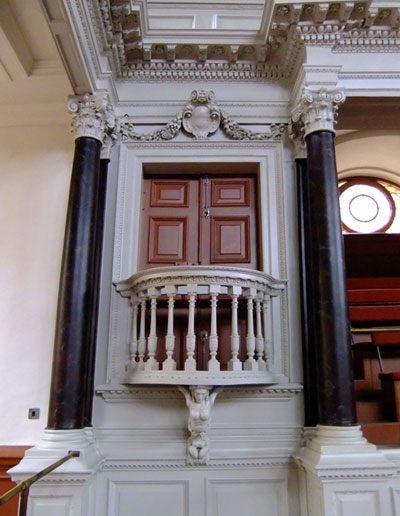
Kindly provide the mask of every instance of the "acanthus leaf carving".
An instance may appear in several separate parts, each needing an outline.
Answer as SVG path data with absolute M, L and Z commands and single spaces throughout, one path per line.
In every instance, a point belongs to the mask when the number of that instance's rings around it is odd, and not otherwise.
M 84 137 L 91 137 L 96 139 L 103 143 L 106 137 L 110 137 L 111 141 L 116 139 L 118 131 L 116 119 L 114 115 L 113 110 L 106 92 L 98 92 L 94 94 L 87 93 L 82 96 L 72 96 L 68 98 L 67 107 L 72 116 L 72 129 L 75 138 Z
M 299 103 L 294 110 L 292 116 L 294 122 L 303 122 L 305 129 L 305 136 L 317 131 L 327 131 L 334 132 L 335 118 L 340 104 L 344 102 L 345 98 L 344 89 L 332 89 L 322 88 L 315 90 L 305 87 Z

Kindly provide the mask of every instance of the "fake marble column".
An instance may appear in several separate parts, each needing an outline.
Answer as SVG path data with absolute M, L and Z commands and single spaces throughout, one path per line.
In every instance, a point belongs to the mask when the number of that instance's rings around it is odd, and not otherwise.
M 302 98 L 300 110 L 305 130 L 305 138 L 307 149 L 307 171 L 306 192 L 310 232 L 310 240 L 307 246 L 312 265 L 308 292 L 315 314 L 314 320 L 316 345 L 319 424 L 324 425 L 342 426 L 355 425 L 356 420 L 350 349 L 350 329 L 348 313 L 343 243 L 338 194 L 338 186 L 334 142 L 334 116 L 339 104 L 344 101 L 344 93 L 339 90 L 329 91 L 322 89 L 317 92 L 306 90 Z
M 100 156 L 99 174 L 97 204 L 96 225 L 96 231 L 94 249 L 94 272 L 93 276 L 94 292 L 91 322 L 91 336 L 89 340 L 88 360 L 85 389 L 84 402 L 84 426 L 89 428 L 92 424 L 92 413 L 94 389 L 94 377 L 96 350 L 99 305 L 102 256 L 104 226 L 106 199 L 108 171 L 110 160 L 110 155 L 115 139 L 113 135 L 107 134 L 104 138 Z
M 318 422 L 318 395 L 316 375 L 317 373 L 315 327 L 314 321 L 315 313 L 312 301 L 312 275 L 313 271 L 311 257 L 311 231 L 308 192 L 307 153 L 304 137 L 304 126 L 301 122 L 293 123 L 289 127 L 289 136 L 294 146 L 294 152 L 297 180 L 298 226 L 300 266 L 300 284 L 302 327 L 303 377 L 304 411 L 304 422 L 305 432 L 304 437 L 306 438 L 308 433 L 312 433 Z
M 90 425 L 97 314 L 99 278 L 101 263 L 102 232 L 106 182 L 106 168 L 101 169 L 100 154 L 103 142 L 113 133 L 115 121 L 105 93 L 98 94 L 69 99 L 68 107 L 72 114 L 72 125 L 75 136 L 75 150 L 71 180 L 60 281 L 48 422 L 42 438 L 37 445 L 27 451 L 24 458 L 12 472 L 13 480 L 19 481 L 66 455 L 69 450 L 80 451 L 80 457 L 73 459 L 30 488 L 29 512 L 36 515 L 59 514 L 82 516 L 94 513 L 95 488 L 94 475 L 103 461 L 94 438 L 85 426 Z
M 48 430 L 71 430 L 82 429 L 85 425 L 85 409 L 87 412 L 88 382 L 92 377 L 95 331 L 98 280 L 100 267 L 97 257 L 101 245 L 98 227 L 99 211 L 100 161 L 100 153 L 104 136 L 111 119 L 107 98 L 104 94 L 85 95 L 81 98 L 71 98 L 67 104 L 72 114 L 72 124 L 75 135 L 75 152 L 73 164 L 64 243 L 58 303 L 48 421 Z
M 315 516 L 353 516 L 355 506 L 358 512 L 376 516 L 392 513 L 389 506 L 390 480 L 396 471 L 396 466 L 386 458 L 384 454 L 364 438 L 356 420 L 350 349 L 350 331 L 346 293 L 346 283 L 334 143 L 334 116 L 339 104 L 344 101 L 343 91 L 322 89 L 316 91 L 305 89 L 299 105 L 293 114 L 294 122 L 304 122 L 307 151 L 307 165 L 304 195 L 307 206 L 306 213 L 309 218 L 309 239 L 305 238 L 306 248 L 305 255 L 309 261 L 310 281 L 306 286 L 307 296 L 311 298 L 311 308 L 314 313 L 315 343 L 318 408 L 318 423 L 315 436 L 298 449 L 293 457 L 299 466 L 302 501 L 306 513 Z

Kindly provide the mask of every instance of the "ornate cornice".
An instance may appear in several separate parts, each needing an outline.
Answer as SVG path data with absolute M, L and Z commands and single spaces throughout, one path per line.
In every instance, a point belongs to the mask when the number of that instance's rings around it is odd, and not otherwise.
M 309 88 L 304 88 L 300 101 L 293 113 L 293 121 L 298 122 L 303 121 L 305 130 L 304 135 L 305 137 L 310 134 L 317 131 L 327 131 L 334 132 L 335 117 L 339 105 L 345 101 L 344 89 L 333 89 L 321 88 L 318 90 L 313 90 Z
M 109 58 L 112 69 L 119 79 L 130 81 L 174 81 L 178 80 L 199 81 L 215 80 L 234 81 L 262 81 L 290 77 L 294 72 L 302 49 L 306 46 L 328 46 L 335 52 L 391 52 L 400 50 L 400 7 L 371 7 L 369 1 L 354 2 L 294 3 L 276 5 L 268 34 L 263 34 L 250 44 L 221 38 L 221 43 L 206 44 L 199 33 L 199 41 L 194 42 L 196 32 L 189 38 L 178 31 L 164 42 L 148 37 L 144 12 L 141 4 L 126 0 L 111 2 L 107 0 L 88 0 L 88 8 L 92 18 L 95 36 L 99 46 Z
M 205 140 L 220 127 L 223 132 L 229 139 L 247 141 L 251 140 L 268 141 L 279 141 L 286 130 L 287 124 L 283 123 L 269 124 L 269 132 L 256 132 L 244 128 L 237 123 L 226 113 L 219 108 L 215 100 L 215 95 L 213 91 L 199 90 L 193 90 L 191 94 L 191 100 L 180 113 L 175 116 L 171 121 L 162 128 L 150 133 L 137 133 L 134 124 L 125 117 L 120 122 L 119 133 L 123 141 L 168 141 L 174 139 L 179 133 L 183 129 L 197 140 Z
M 67 103 L 67 107 L 72 116 L 71 126 L 75 139 L 81 137 L 91 137 L 97 139 L 102 143 L 108 138 L 112 140 L 116 138 L 116 122 L 112 107 L 110 103 L 106 92 L 100 92 L 93 94 L 87 93 L 82 96 L 70 96 Z

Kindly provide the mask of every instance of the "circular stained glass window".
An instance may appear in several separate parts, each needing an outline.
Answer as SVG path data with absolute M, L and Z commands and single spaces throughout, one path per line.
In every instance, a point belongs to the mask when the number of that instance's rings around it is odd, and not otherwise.
M 363 233 L 386 232 L 392 225 L 396 215 L 396 204 L 393 193 L 386 182 L 381 181 L 370 178 L 353 178 L 340 183 L 339 189 L 340 193 L 340 205 L 342 222 L 345 231 L 353 233 Z

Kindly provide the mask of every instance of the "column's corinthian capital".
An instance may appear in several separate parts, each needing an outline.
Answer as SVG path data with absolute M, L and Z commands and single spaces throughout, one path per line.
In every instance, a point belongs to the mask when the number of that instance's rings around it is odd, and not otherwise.
M 112 107 L 109 101 L 107 92 L 97 92 L 94 94 L 87 93 L 82 96 L 72 96 L 68 98 L 67 107 L 72 116 L 72 120 L 71 124 L 75 139 L 81 137 L 90 137 L 99 140 L 102 144 L 107 136 L 112 132 L 115 126 L 115 118 Z
M 311 133 L 319 131 L 329 131 L 335 133 L 334 127 L 335 123 L 335 118 L 339 105 L 345 101 L 345 94 L 343 89 L 332 89 L 322 88 L 315 90 L 308 88 L 304 88 L 303 93 L 298 104 L 293 111 L 293 120 L 296 122 L 302 120 L 305 128 L 305 136 Z

